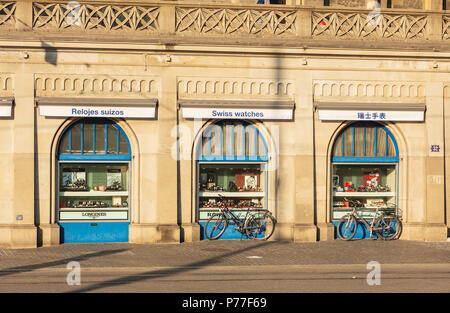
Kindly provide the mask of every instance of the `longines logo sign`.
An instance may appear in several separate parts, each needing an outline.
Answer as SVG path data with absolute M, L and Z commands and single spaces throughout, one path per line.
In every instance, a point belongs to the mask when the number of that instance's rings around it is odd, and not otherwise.
M 102 212 L 94 211 L 60 211 L 60 220 L 107 220 L 111 219 L 118 220 L 128 220 L 128 211 L 100 211 Z

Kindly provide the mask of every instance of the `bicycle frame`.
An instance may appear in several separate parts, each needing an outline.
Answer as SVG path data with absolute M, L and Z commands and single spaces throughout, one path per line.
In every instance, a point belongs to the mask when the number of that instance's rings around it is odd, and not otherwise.
M 240 232 L 242 236 L 241 235 L 241 239 L 243 235 L 246 235 L 246 230 L 251 228 L 247 227 L 246 229 L 244 226 L 250 212 L 266 211 L 268 210 L 263 209 L 251 210 L 249 206 L 247 209 L 246 214 L 244 218 L 238 218 L 224 203 L 223 207 L 219 209 L 226 217 L 226 218 L 230 219 L 234 222 L 236 226 L 235 229 Z
M 225 214 L 227 218 L 231 219 L 239 228 L 238 231 L 242 233 L 244 232 L 243 226 L 247 218 L 250 211 L 250 208 L 248 208 L 246 214 L 245 218 L 241 219 L 240 219 L 230 210 L 228 208 L 225 204 L 223 208 L 220 208 L 220 211 Z
M 378 206 L 375 210 L 375 213 L 371 219 L 367 219 L 358 214 L 357 209 L 357 207 L 353 207 L 353 209 L 351 213 L 349 213 L 355 217 L 357 221 L 361 221 L 367 228 L 370 232 L 370 236 L 369 239 L 372 238 L 374 230 L 374 225 L 376 218 L 380 216 L 379 210 Z M 371 210 L 365 209 L 366 211 L 370 211 Z

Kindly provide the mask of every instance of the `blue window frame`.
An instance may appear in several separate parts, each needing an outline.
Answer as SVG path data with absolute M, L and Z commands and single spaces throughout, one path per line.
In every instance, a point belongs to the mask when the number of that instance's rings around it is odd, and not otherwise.
M 398 178 L 399 149 L 394 136 L 387 128 L 380 124 L 375 122 L 357 122 L 349 125 L 342 130 L 338 135 L 335 140 L 332 151 L 332 157 L 333 181 L 337 176 L 337 183 L 332 182 L 331 211 L 333 223 L 336 226 L 340 217 L 350 212 L 351 208 L 346 207 L 341 205 L 346 197 L 353 197 L 361 201 L 366 205 L 367 199 L 371 199 L 371 192 L 359 192 L 346 194 L 342 189 L 344 182 L 348 181 L 353 183 L 356 189 L 360 186 L 365 184 L 364 174 L 373 172 L 380 175 L 379 181 L 381 185 L 390 187 L 390 191 L 384 192 L 376 192 L 372 195 L 383 199 L 386 206 L 391 208 L 395 205 L 396 214 L 399 214 L 398 189 L 399 184 Z M 363 224 L 359 224 L 355 239 L 369 238 L 370 233 Z M 363 212 L 366 216 L 370 216 L 371 212 Z M 334 188 L 341 187 L 341 190 Z
M 129 141 L 126 135 L 119 125 L 108 119 L 98 118 L 85 118 L 74 123 L 66 130 L 61 137 L 58 149 L 58 160 L 65 161 L 75 160 L 110 161 L 131 161 L 131 150 Z
M 198 157 L 198 161 L 250 161 L 263 162 L 268 161 L 268 151 L 267 144 L 260 132 L 255 126 L 247 122 L 243 121 L 225 120 L 208 126 L 203 132 L 199 146 Z
M 359 122 L 347 126 L 336 138 L 333 149 L 332 162 L 373 163 L 399 163 L 398 145 L 392 133 L 385 127 L 380 124 L 372 122 Z
M 262 134 L 254 124 L 241 120 L 223 120 L 207 126 L 203 131 L 197 147 L 198 173 L 198 213 L 199 223 L 201 227 L 201 238 L 203 239 L 203 232 L 206 221 L 200 214 L 205 213 L 218 212 L 217 208 L 202 207 L 202 203 L 218 199 L 215 191 L 210 189 L 209 185 L 208 175 L 214 178 L 212 182 L 214 187 L 221 187 L 218 192 L 224 192 L 225 196 L 230 197 L 230 200 L 236 200 L 235 204 L 242 200 L 253 201 L 252 198 L 258 198 L 261 204 L 265 203 L 264 207 L 268 207 L 268 199 L 267 195 L 268 185 L 268 174 L 264 164 L 268 162 L 268 146 Z M 237 184 L 236 177 L 239 173 L 241 177 L 247 172 L 249 176 L 258 173 L 258 185 L 261 189 L 261 193 L 257 192 L 251 196 L 239 194 L 238 189 L 233 191 L 230 187 L 230 182 Z M 230 226 L 221 239 L 238 239 L 243 238 L 241 234 Z M 233 210 L 239 210 L 235 208 L 230 208 Z

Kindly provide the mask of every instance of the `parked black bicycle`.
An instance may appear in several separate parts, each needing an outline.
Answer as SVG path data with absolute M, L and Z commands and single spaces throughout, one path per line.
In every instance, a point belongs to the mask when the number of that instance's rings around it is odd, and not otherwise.
M 204 234 L 207 239 L 214 240 L 218 239 L 223 235 L 229 224 L 233 223 L 236 226 L 233 228 L 241 233 L 241 237 L 246 236 L 249 238 L 259 240 L 267 240 L 274 232 L 276 221 L 271 212 L 265 209 L 253 209 L 248 207 L 244 218 L 239 218 L 229 209 L 223 196 L 219 195 L 220 199 L 223 204 L 219 213 L 214 213 L 205 224 Z
M 400 236 L 403 228 L 400 219 L 392 212 L 387 212 L 386 208 L 382 211 L 378 208 L 372 209 L 368 208 L 364 208 L 362 203 L 357 200 L 353 200 L 345 199 L 352 208 L 352 212 L 342 217 L 338 223 L 337 228 L 337 233 L 340 239 L 345 240 L 352 240 L 357 231 L 358 222 L 362 222 L 370 233 L 370 238 L 374 238 L 388 240 L 398 239 Z M 358 211 L 369 211 L 374 212 L 372 219 L 367 219 L 358 214 Z

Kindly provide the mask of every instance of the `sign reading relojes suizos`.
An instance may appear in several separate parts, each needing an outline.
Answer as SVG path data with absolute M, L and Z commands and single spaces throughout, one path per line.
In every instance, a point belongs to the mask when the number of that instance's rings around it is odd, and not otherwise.
M 137 107 L 123 107 L 91 106 L 75 106 L 63 105 L 59 106 L 53 105 L 39 105 L 39 113 L 41 116 L 54 117 L 112 117 L 135 118 L 155 118 L 155 107 L 135 106 Z

